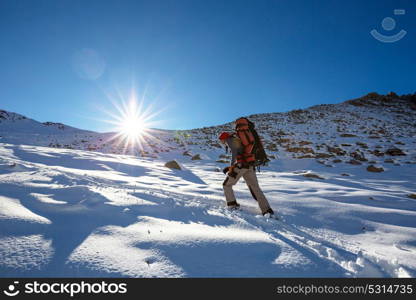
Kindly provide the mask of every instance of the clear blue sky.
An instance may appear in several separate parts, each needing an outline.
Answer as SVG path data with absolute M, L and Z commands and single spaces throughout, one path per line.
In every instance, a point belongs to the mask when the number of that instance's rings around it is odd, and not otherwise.
M 255 113 L 286 111 L 323 103 L 337 103 L 373 91 L 380 92 L 415 93 L 416 86 L 416 0 L 331 1 L 291 0 L 250 1 L 210 0 L 143 1 L 75 0 L 28 1 L 0 0 L 0 108 L 20 113 L 41 121 L 55 121 L 81 128 L 101 131 L 110 130 L 109 124 L 95 120 L 107 118 L 102 109 L 113 110 L 108 96 L 127 95 L 132 87 L 143 97 L 145 106 L 152 104 L 153 110 L 163 110 L 156 118 L 162 121 L 158 128 L 183 129 L 222 124 L 239 116 Z M 383 43 L 376 40 L 369 34 L 372 29 L 377 29 L 380 33 L 392 35 L 403 29 L 408 33 L 403 39 L 395 43 Z M 396 22 L 396 28 L 386 32 L 380 22 L 386 17 L 392 17 Z M 393 9 L 406 9 L 406 15 L 393 15 Z

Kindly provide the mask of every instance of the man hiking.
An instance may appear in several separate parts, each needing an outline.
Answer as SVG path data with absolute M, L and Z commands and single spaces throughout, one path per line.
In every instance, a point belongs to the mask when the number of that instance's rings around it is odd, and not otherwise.
M 267 217 L 273 217 L 274 213 L 270 206 L 259 185 L 256 174 L 256 160 L 254 148 L 256 149 L 260 148 L 265 157 L 266 161 L 268 161 L 263 148 L 256 132 L 253 137 L 254 124 L 244 117 L 236 120 L 236 133 L 222 132 L 219 137 L 220 142 L 230 148 L 232 154 L 231 165 L 223 169 L 223 171 L 227 176 L 223 183 L 224 195 L 225 195 L 227 207 L 232 208 L 239 208 L 240 205 L 237 202 L 232 187 L 234 185 L 243 177 L 254 199 L 257 200 L 258 204 L 263 215 Z M 257 143 L 256 148 L 255 147 L 256 141 Z

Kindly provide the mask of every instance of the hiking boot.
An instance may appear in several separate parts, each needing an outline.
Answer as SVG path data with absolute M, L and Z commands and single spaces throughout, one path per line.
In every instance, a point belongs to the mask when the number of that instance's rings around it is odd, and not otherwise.
M 231 202 L 227 203 L 227 208 L 232 209 L 238 209 L 240 207 L 240 203 L 239 205 L 236 201 Z
M 263 211 L 263 216 L 268 217 L 270 217 L 274 215 L 274 211 L 270 208 L 269 209 L 264 212 Z

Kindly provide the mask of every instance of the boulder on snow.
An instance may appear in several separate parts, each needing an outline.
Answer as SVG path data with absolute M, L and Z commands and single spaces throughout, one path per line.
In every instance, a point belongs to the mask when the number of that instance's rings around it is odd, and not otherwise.
M 341 137 L 357 137 L 357 135 L 348 133 L 344 133 L 339 136 Z
M 189 150 L 187 150 L 183 152 L 182 155 L 185 156 L 192 156 L 192 154 L 190 154 Z
M 200 154 L 195 154 L 197 155 L 192 156 L 191 160 L 201 160 L 201 158 Z
M 306 154 L 306 155 L 297 156 L 296 158 L 298 159 L 311 158 L 315 158 L 315 156 L 310 154 Z
M 368 149 L 368 145 L 366 143 L 362 142 L 356 142 L 356 146 L 357 145 L 365 149 Z
M 229 163 L 229 161 L 221 159 L 222 160 L 218 160 L 215 162 L 221 163 L 225 163 L 225 164 Z
M 388 155 L 393 156 L 404 156 L 406 155 L 401 149 L 397 148 L 392 148 L 388 149 L 385 153 Z
M 286 151 L 294 153 L 301 153 L 305 154 L 310 153 L 314 153 L 313 149 L 306 147 L 288 147 L 287 146 Z
M 350 153 L 350 155 L 354 160 L 363 161 L 369 161 L 365 158 L 364 154 L 358 151 L 354 151 Z
M 316 153 L 315 157 L 318 158 L 329 158 L 334 157 L 334 155 L 326 153 Z
M 371 151 L 368 152 L 378 157 L 384 156 L 384 152 L 382 152 L 376 149 L 377 150 Z
M 170 161 L 165 164 L 165 167 L 172 169 L 175 169 L 182 170 L 181 165 L 180 167 L 179 163 L 174 160 Z
M 354 159 L 352 159 L 348 161 L 349 164 L 356 165 L 361 165 L 362 163 Z
M 414 193 L 412 194 L 408 194 L 408 197 L 414 199 L 416 199 L 416 194 Z
M 367 171 L 372 172 L 382 172 L 385 170 L 381 167 L 377 167 L 373 165 L 371 165 L 367 167 Z
M 321 179 L 325 179 L 316 174 L 312 173 L 304 173 L 306 174 L 301 174 L 305 177 L 310 178 Z
M 346 154 L 346 153 L 347 152 L 342 149 L 338 147 L 333 147 L 327 146 L 327 148 L 328 152 L 333 153 L 337 155 L 342 156 Z
M 300 141 L 298 144 L 301 146 L 309 145 L 313 143 L 309 141 Z

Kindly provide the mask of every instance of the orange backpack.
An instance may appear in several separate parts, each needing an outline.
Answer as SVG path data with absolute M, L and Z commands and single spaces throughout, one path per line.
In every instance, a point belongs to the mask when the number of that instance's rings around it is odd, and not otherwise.
M 244 148 L 244 152 L 237 156 L 237 163 L 245 163 L 250 165 L 254 165 L 256 159 L 253 150 L 255 142 L 255 138 L 249 127 L 249 122 L 247 118 L 242 117 L 235 121 L 236 125 L 235 129 L 237 135 L 241 141 Z

